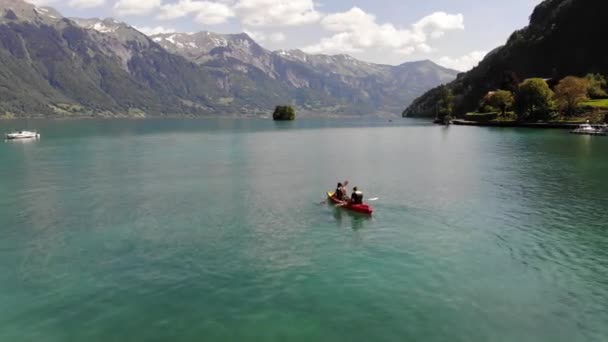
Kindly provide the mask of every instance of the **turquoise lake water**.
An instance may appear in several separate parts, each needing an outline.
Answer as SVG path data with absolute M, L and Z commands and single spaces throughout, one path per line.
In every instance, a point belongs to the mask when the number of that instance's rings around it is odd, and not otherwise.
M 569 135 L 566 131 L 434 126 L 418 120 L 369 121 L 304 119 L 289 124 L 251 119 L 29 121 L 29 126 L 41 130 L 41 140 L 0 143 L 0 341 L 534 341 L 608 341 L 608 138 Z M 376 197 L 374 218 L 358 217 L 321 202 L 337 181 L 346 179 L 363 189 L 367 198 Z M 15 121 L 0 121 L 0 133 L 21 126 Z

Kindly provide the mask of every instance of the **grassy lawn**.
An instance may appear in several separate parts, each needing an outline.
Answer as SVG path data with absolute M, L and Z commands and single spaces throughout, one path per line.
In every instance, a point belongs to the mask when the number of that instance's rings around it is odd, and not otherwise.
M 553 122 L 564 123 L 579 124 L 584 123 L 590 118 L 586 117 L 560 117 L 553 120 L 549 120 Z
M 608 99 L 599 99 L 595 100 L 592 100 L 581 102 L 582 107 L 583 106 L 587 106 L 597 108 L 601 108 L 608 109 Z

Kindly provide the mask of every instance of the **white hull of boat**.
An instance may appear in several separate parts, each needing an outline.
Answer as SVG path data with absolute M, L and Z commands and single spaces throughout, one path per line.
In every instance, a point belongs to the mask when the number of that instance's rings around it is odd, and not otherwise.
M 35 139 L 40 138 L 40 134 L 36 132 L 28 131 L 21 131 L 17 132 L 7 133 L 4 137 L 9 140 L 22 139 Z
M 570 133 L 584 135 L 600 136 L 604 136 L 608 135 L 608 127 L 604 125 L 598 127 L 594 127 L 588 123 L 581 125 L 577 128 Z

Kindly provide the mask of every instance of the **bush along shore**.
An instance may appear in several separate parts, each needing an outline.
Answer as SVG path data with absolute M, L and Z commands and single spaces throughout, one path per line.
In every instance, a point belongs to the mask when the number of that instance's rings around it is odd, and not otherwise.
M 608 122 L 608 86 L 604 75 L 590 74 L 585 77 L 568 76 L 560 80 L 536 78 L 527 79 L 517 85 L 514 91 L 500 89 L 488 92 L 479 101 L 478 110 L 467 114 L 456 119 L 452 118 L 453 95 L 448 87 L 442 89 L 437 106 L 435 123 L 445 123 L 450 122 L 461 125 L 508 127 L 559 128 L 573 128 L 583 123 L 601 124 Z

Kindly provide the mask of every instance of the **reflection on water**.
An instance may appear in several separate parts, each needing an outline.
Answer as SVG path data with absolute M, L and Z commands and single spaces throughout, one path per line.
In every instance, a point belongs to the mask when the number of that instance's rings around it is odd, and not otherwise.
M 345 223 L 350 225 L 353 230 L 364 229 L 366 221 L 373 219 L 371 216 L 349 211 L 339 207 L 332 203 L 328 204 L 332 211 L 333 216 L 338 227 L 343 227 Z
M 40 138 L 26 138 L 22 139 L 5 139 L 4 141 L 5 143 L 16 144 L 32 144 L 40 140 Z

